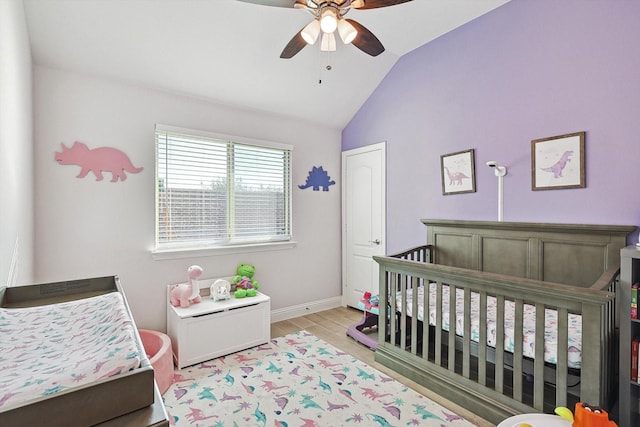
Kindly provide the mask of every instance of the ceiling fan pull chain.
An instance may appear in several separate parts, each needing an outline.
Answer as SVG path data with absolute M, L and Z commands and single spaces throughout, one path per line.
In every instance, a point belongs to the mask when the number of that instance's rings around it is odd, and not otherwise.
M 324 72 L 322 67 L 320 67 L 320 73 L 327 72 L 332 70 L 332 66 L 330 63 L 330 56 L 331 52 L 328 51 L 326 52 L 327 56 L 327 64 L 324 68 L 325 71 Z M 319 84 L 322 84 L 322 79 L 320 76 L 319 80 Z
M 318 51 L 318 84 L 321 85 L 322 83 L 322 51 Z

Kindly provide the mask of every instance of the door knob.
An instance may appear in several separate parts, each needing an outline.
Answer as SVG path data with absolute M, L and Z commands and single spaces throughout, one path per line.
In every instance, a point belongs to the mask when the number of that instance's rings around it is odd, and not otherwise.
M 377 245 L 380 245 L 381 241 L 378 239 L 371 241 L 368 242 L 373 243 Z

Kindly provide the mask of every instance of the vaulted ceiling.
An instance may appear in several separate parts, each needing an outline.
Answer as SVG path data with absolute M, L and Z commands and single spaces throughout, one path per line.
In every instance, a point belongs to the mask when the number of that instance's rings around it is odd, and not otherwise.
M 24 0 L 34 62 L 40 65 L 99 76 L 246 109 L 262 111 L 318 123 L 339 129 L 343 129 L 401 56 L 503 4 L 509 0 L 417 0 L 394 6 L 369 10 L 350 10 L 348 17 L 361 23 L 379 38 L 387 50 L 376 57 L 371 57 L 351 45 L 345 45 L 338 39 L 336 52 L 320 52 L 319 43 L 305 48 L 291 59 L 280 59 L 280 53 L 292 37 L 314 17 L 308 11 L 226 0 Z

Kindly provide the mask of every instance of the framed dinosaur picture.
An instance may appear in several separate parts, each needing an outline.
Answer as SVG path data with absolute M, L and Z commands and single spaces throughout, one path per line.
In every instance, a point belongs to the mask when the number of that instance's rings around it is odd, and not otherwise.
M 474 149 L 441 155 L 441 167 L 442 187 L 443 195 L 457 194 L 474 192 L 476 191 L 475 176 L 475 161 Z
M 586 187 L 585 176 L 585 131 L 533 140 L 531 147 L 532 171 L 532 190 L 540 190 L 582 188 Z

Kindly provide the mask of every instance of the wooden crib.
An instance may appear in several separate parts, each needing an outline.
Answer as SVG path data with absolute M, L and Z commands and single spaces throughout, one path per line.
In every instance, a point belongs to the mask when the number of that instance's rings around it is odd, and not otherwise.
M 635 227 L 624 226 L 491 222 L 444 220 L 422 220 L 427 227 L 427 245 L 390 257 L 374 257 L 380 266 L 379 342 L 374 359 L 497 424 L 511 415 L 529 412 L 552 412 L 556 406 L 572 406 L 577 400 L 608 408 L 616 397 L 617 353 L 615 293 L 619 274 L 620 250 Z M 578 341 L 581 346 L 571 343 L 571 324 L 580 322 Z M 512 349 L 501 339 L 510 330 Z M 533 325 L 531 336 L 523 334 L 527 324 Z M 513 317 L 505 322 L 505 312 L 512 312 Z M 478 312 L 477 320 L 466 313 Z M 456 326 L 456 333 L 447 332 Z M 489 344 L 493 332 L 494 342 Z

